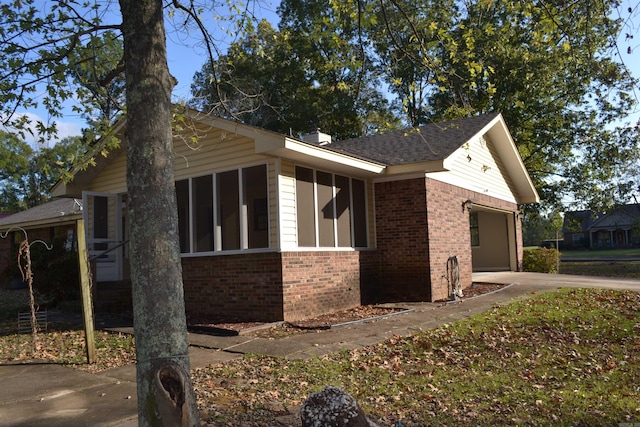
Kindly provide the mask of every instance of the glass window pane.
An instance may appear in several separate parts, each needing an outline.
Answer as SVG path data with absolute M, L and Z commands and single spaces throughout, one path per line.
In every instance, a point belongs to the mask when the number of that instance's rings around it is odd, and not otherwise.
M 351 237 L 351 200 L 349 178 L 344 176 L 336 175 L 335 178 L 335 189 L 336 195 L 335 199 L 338 237 L 338 246 L 343 247 L 348 247 L 352 246 Z
M 218 224 L 222 245 L 222 250 L 231 250 L 240 249 L 240 216 L 239 195 L 238 170 L 229 171 L 217 174 L 217 194 Z
M 269 230 L 268 199 L 267 168 L 265 164 L 257 166 L 243 169 L 244 204 L 247 216 L 247 224 L 248 248 L 265 248 L 269 246 Z
M 319 247 L 335 247 L 335 242 L 334 227 L 335 211 L 333 191 L 333 183 L 332 174 L 318 171 L 316 174 L 317 178 L 318 224 Z
M 302 167 L 296 167 L 296 206 L 298 237 L 298 245 L 302 247 L 315 247 L 316 243 L 314 194 L 314 189 L 313 170 Z
M 179 239 L 180 243 L 180 253 L 186 253 L 190 252 L 189 225 L 190 217 L 189 200 L 189 180 L 181 180 L 176 182 L 176 192 L 178 212 Z
M 354 247 L 368 247 L 366 211 L 366 188 L 364 180 L 352 179 L 353 220 L 354 234 Z
M 471 212 L 469 217 L 470 223 L 471 246 L 479 246 L 479 231 L 478 212 Z
M 213 180 L 211 175 L 192 179 L 193 209 L 193 230 L 194 252 L 206 252 L 214 250 L 213 227 Z

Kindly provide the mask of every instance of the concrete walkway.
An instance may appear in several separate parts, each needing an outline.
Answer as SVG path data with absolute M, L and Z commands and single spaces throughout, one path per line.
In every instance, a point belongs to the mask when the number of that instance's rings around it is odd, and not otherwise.
M 414 310 L 408 313 L 366 323 L 355 323 L 345 327 L 313 333 L 295 335 L 280 339 L 271 339 L 246 336 L 221 337 L 189 333 L 191 364 L 192 368 L 228 361 L 245 353 L 263 354 L 291 359 L 305 359 L 338 351 L 374 344 L 394 335 L 409 335 L 418 331 L 432 328 L 477 314 L 497 305 L 502 305 L 543 292 L 563 287 L 592 287 L 640 291 L 640 280 L 612 279 L 580 276 L 552 275 L 533 273 L 474 273 L 474 283 L 500 283 L 509 285 L 496 292 L 450 304 L 426 303 L 409 303 L 400 305 Z M 5 427 L 107 426 L 132 427 L 137 425 L 135 366 L 131 365 L 97 374 L 90 374 L 55 364 L 22 364 L 18 365 L 0 365 L 0 426 Z

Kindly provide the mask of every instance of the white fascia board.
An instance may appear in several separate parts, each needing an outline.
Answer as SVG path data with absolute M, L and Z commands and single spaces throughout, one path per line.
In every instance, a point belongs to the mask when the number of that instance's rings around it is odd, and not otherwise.
M 385 172 L 386 166 L 371 162 L 302 142 L 286 137 L 280 139 L 272 138 L 261 138 L 255 140 L 255 152 L 258 154 L 266 154 L 289 159 L 312 165 L 323 169 L 353 173 L 371 175 L 378 175 Z
M 443 160 L 435 160 L 433 161 L 424 162 L 416 163 L 412 163 L 401 165 L 396 165 L 387 167 L 386 175 L 403 175 L 415 173 L 419 173 L 424 174 L 434 172 L 440 172 L 450 170 L 446 166 Z
M 82 213 L 73 213 L 75 214 L 64 215 L 62 216 L 44 219 L 26 221 L 13 224 L 0 225 L 0 230 L 5 231 L 13 229 L 18 232 L 20 228 L 27 230 L 49 227 L 53 227 L 75 223 L 78 219 L 82 219 Z

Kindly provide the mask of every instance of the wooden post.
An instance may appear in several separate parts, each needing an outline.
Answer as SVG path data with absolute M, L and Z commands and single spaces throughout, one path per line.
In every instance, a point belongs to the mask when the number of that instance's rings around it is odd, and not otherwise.
M 87 356 L 87 362 L 91 364 L 96 362 L 95 349 L 94 320 L 91 287 L 91 282 L 88 258 L 85 235 L 84 220 L 77 220 L 76 231 L 78 250 L 79 268 L 82 302 L 82 306 L 85 334 L 85 340 Z

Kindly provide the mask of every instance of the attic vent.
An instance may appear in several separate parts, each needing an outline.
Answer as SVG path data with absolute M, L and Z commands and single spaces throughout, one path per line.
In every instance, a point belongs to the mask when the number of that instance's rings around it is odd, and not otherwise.
M 309 133 L 302 136 L 302 140 L 306 142 L 311 143 L 322 145 L 326 145 L 331 144 L 332 140 L 331 135 L 321 132 L 320 129 L 316 129 Z

